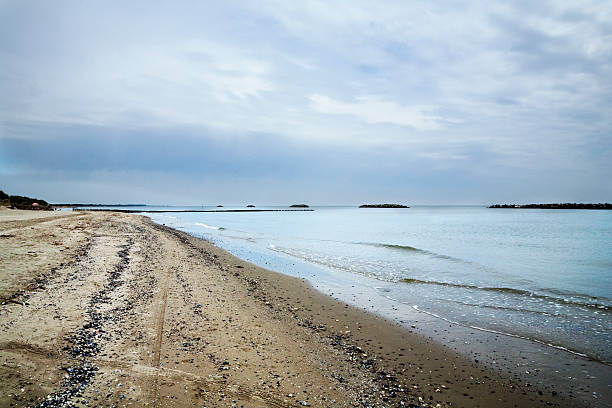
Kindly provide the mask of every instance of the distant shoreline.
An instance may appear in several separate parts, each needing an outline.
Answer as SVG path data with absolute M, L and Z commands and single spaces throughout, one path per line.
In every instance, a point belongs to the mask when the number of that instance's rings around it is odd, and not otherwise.
M 612 210 L 612 204 L 608 203 L 549 203 L 547 204 L 527 204 L 523 205 L 507 204 L 498 204 L 489 206 L 488 208 L 497 209 L 576 209 L 599 210 Z
M 82 208 L 76 208 L 77 211 L 95 211 L 106 212 L 129 213 L 209 213 L 230 212 L 234 213 L 239 212 L 310 212 L 315 211 L 312 209 L 238 209 L 216 210 L 139 210 L 117 209 L 104 209 L 98 208 L 94 209 Z
M 399 204 L 392 204 L 386 203 L 384 204 L 363 204 L 358 207 L 361 208 L 386 208 L 384 209 L 391 208 L 411 208 L 407 206 Z

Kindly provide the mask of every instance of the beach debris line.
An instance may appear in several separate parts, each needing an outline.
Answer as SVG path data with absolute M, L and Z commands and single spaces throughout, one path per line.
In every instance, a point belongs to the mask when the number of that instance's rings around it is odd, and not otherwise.
M 108 280 L 102 288 L 90 298 L 86 313 L 87 318 L 83 326 L 68 338 L 70 344 L 64 347 L 65 351 L 76 360 L 74 365 L 62 368 L 67 372 L 61 384 L 61 390 L 46 397 L 35 407 L 40 408 L 69 406 L 71 398 L 80 396 L 82 391 L 86 389 L 99 369 L 91 362 L 101 349 L 99 341 L 106 338 L 104 326 L 107 322 L 120 320 L 128 310 L 134 306 L 132 302 L 126 301 L 108 310 L 102 305 L 112 303 L 111 294 L 126 282 L 121 278 L 129 263 L 129 252 L 134 240 L 130 238 L 126 244 L 122 246 L 117 254 L 120 259 L 113 270 L 108 273 Z
M 612 203 L 546 203 L 544 204 L 526 204 L 522 205 L 514 204 L 499 204 L 491 205 L 487 208 L 497 208 L 511 209 L 515 208 L 524 209 L 579 209 L 602 210 L 612 210 Z
M 357 369 L 368 372 L 372 377 L 373 387 L 369 388 L 365 386 L 358 390 L 356 397 L 356 403 L 363 407 L 378 407 L 381 401 L 389 406 L 422 407 L 430 407 L 441 406 L 431 395 L 426 403 L 425 395 L 421 394 L 420 390 L 409 384 L 397 373 L 390 369 L 386 368 L 381 364 L 381 357 L 357 345 L 352 338 L 350 331 L 338 332 L 324 324 L 315 322 L 308 317 L 302 317 L 297 313 L 301 308 L 286 307 L 296 321 L 296 325 L 307 329 L 324 339 L 335 349 L 345 357 L 347 362 Z M 244 280 L 247 285 L 248 295 L 257 299 L 271 309 L 275 309 L 274 304 L 278 303 L 267 295 L 259 280 L 245 277 Z M 340 374 L 331 371 L 328 375 L 340 384 L 347 384 L 348 380 Z M 304 406 L 310 406 L 307 400 L 296 400 L 297 404 Z M 240 276 L 239 272 L 234 272 L 234 276 Z M 237 266 L 235 268 L 242 269 Z
M 405 205 L 399 204 L 393 204 L 385 203 L 383 204 L 364 204 L 359 206 L 359 208 L 409 208 L 411 207 Z
M 378 357 L 370 354 L 360 347 L 354 344 L 350 340 L 350 335 L 344 333 L 327 335 L 330 341 L 332 346 L 343 353 L 348 357 L 348 361 L 354 364 L 360 368 L 368 371 L 374 375 L 373 380 L 379 390 L 374 393 L 370 393 L 362 391 L 359 397 L 359 403 L 365 407 L 374 407 L 379 398 L 383 400 L 383 402 L 393 404 L 393 406 L 424 407 L 428 405 L 420 405 L 423 401 L 423 397 L 414 392 L 416 390 L 400 380 L 396 374 L 390 371 L 386 371 L 377 365 Z M 306 320 L 300 326 L 307 327 L 314 331 L 324 331 L 326 327 L 314 326 L 310 321 Z M 345 382 L 345 379 L 337 376 L 332 373 L 332 378 L 334 378 L 340 383 Z M 418 403 L 413 405 L 410 401 Z

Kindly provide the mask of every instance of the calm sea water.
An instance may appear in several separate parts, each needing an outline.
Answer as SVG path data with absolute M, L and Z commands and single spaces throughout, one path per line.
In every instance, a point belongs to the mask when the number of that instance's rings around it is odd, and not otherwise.
M 415 207 L 408 209 L 363 209 L 344 207 L 314 207 L 314 212 L 226 213 L 177 213 L 149 214 L 153 220 L 206 238 L 244 259 L 282 272 L 305 269 L 313 280 L 334 279 L 336 285 L 344 279 L 352 285 L 370 285 L 375 295 L 457 324 L 517 336 L 570 350 L 600 361 L 612 362 L 612 211 L 566 210 L 493 209 L 481 207 Z

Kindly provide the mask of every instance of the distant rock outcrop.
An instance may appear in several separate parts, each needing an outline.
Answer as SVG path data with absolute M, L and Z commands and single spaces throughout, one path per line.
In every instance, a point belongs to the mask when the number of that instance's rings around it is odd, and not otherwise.
M 223 205 L 217 205 L 218 209 L 219 208 L 223 207 Z
M 309 206 L 305 204 L 294 204 L 289 207 L 291 208 L 309 208 Z
M 409 207 L 404 205 L 398 204 L 364 204 L 359 206 L 359 208 L 411 208 Z
M 523 205 L 505 204 L 498 204 L 489 206 L 488 208 L 505 208 L 511 209 L 515 208 L 524 209 L 578 209 L 601 210 L 612 210 L 612 204 L 608 203 L 551 203 L 547 204 L 527 204 Z
M 250 204 L 246 206 L 248 207 L 246 208 L 255 208 L 255 206 L 251 204 Z

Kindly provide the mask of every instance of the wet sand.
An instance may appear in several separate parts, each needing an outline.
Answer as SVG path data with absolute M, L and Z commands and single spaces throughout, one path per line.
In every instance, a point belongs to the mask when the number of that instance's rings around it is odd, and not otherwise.
M 302 280 L 271 272 L 244 262 L 203 240 L 151 222 L 147 217 L 131 214 L 92 212 L 35 212 L 0 210 L 0 406 L 64 406 L 69 402 L 78 406 L 337 407 L 421 406 L 426 407 L 494 407 L 581 406 L 578 400 L 565 399 L 559 389 L 539 390 L 522 382 L 514 381 L 402 327 L 321 294 Z

